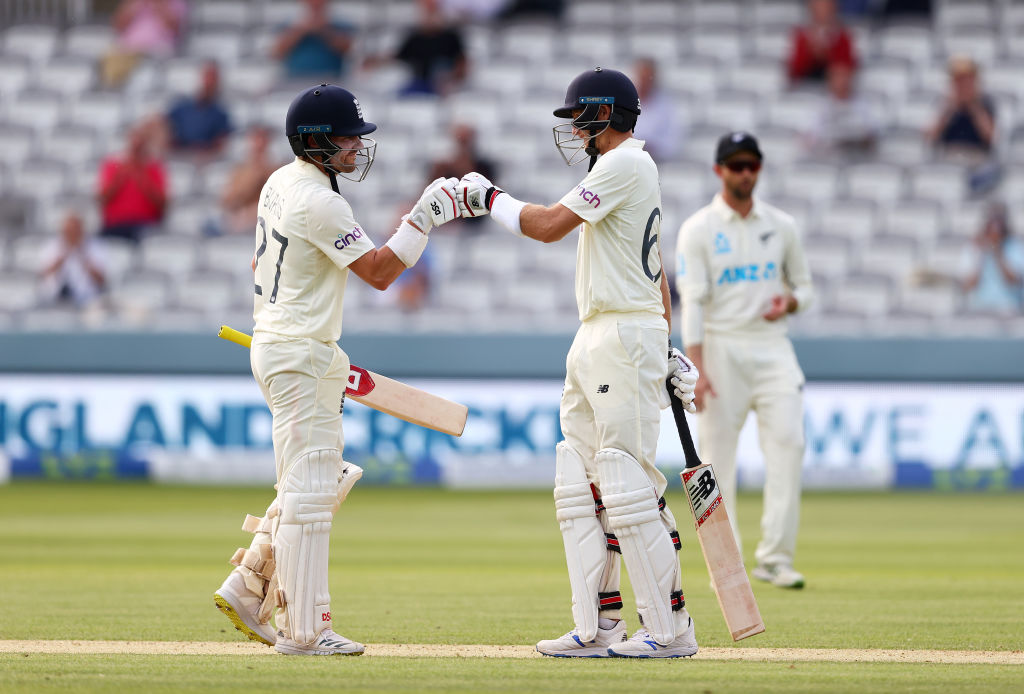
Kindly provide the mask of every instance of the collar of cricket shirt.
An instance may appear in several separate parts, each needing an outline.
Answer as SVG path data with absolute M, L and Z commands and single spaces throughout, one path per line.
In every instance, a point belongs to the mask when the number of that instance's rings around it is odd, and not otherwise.
M 712 209 L 721 217 L 722 221 L 728 223 L 734 221 L 748 221 L 762 218 L 761 205 L 757 196 L 753 196 L 753 205 L 749 214 L 745 217 L 740 216 L 740 214 L 726 203 L 720 192 L 716 193 L 711 204 Z
M 331 188 L 330 180 L 326 173 L 320 170 L 317 166 L 312 163 L 296 157 L 295 162 L 299 167 L 300 172 L 306 177 L 313 178 L 327 188 Z

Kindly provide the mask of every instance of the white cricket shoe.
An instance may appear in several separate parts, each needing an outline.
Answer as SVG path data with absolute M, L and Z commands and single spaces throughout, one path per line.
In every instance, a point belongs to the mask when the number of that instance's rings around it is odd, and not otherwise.
M 687 628 L 669 644 L 665 645 L 658 643 L 650 634 L 646 627 L 641 627 L 630 639 L 608 649 L 608 655 L 615 657 L 644 658 L 673 658 L 690 657 L 697 653 L 698 649 L 692 618 L 689 618 Z
M 624 620 L 620 620 L 610 629 L 598 629 L 594 640 L 587 642 L 582 641 L 574 628 L 560 638 L 540 641 L 536 645 L 536 650 L 543 655 L 555 657 L 609 657 L 609 646 L 623 642 L 628 637 Z
M 275 648 L 277 652 L 287 655 L 363 655 L 366 646 L 338 634 L 329 628 L 323 630 L 312 643 L 307 645 L 300 644 L 285 636 L 280 630 L 277 634 Z
M 262 599 L 246 587 L 244 577 L 237 571 L 232 571 L 219 589 L 214 593 L 214 602 L 216 607 L 230 619 L 235 628 L 251 640 L 261 642 L 272 647 L 276 640 L 276 634 L 271 624 L 261 624 L 256 617 Z
M 791 566 L 782 564 L 774 565 L 760 564 L 751 571 L 752 576 L 757 579 L 781 588 L 802 589 L 805 584 L 804 576 Z

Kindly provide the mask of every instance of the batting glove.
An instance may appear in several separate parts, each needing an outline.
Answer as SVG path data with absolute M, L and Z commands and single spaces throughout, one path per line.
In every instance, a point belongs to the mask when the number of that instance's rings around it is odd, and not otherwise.
M 691 361 L 676 348 L 671 348 L 668 361 L 668 373 L 673 393 L 681 402 L 686 412 L 696 413 L 696 407 L 694 403 L 695 389 L 699 376 L 699 372 Z
M 470 172 L 462 177 L 457 186 L 456 195 L 461 213 L 464 218 L 486 215 L 490 212 L 494 199 L 505 191 L 494 186 L 491 181 L 481 174 L 474 172 Z
M 428 233 L 433 226 L 439 226 L 460 216 L 459 207 L 456 202 L 456 187 L 459 183 L 459 179 L 453 178 L 438 178 L 426 187 L 420 198 L 409 213 L 409 220 L 413 223 L 424 233 Z

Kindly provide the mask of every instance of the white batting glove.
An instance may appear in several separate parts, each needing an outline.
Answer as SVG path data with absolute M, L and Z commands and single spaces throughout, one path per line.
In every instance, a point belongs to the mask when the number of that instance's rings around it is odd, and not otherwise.
M 696 413 L 696 407 L 694 403 L 695 389 L 699 376 L 699 372 L 691 361 L 681 352 L 676 348 L 670 348 L 668 364 L 668 373 L 673 393 L 681 402 L 686 412 Z
M 464 218 L 474 217 L 488 214 L 495 198 L 504 191 L 494 186 L 492 182 L 484 176 L 476 172 L 470 172 L 462 177 L 456 188 L 456 196 L 461 213 Z
M 456 187 L 459 182 L 455 177 L 450 178 L 438 178 L 426 187 L 420 198 L 409 213 L 409 220 L 413 223 L 424 233 L 428 233 L 433 226 L 438 226 L 459 217 L 459 207 L 456 202 Z

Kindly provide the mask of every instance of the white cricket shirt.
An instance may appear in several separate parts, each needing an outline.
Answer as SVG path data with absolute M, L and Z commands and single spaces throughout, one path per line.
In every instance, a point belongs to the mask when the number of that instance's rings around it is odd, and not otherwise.
M 311 164 L 297 158 L 273 173 L 264 185 L 260 197 L 256 235 L 256 255 L 254 315 L 256 331 L 335 342 L 341 337 L 343 298 L 349 271 L 347 265 L 376 247 L 356 222 L 351 208 L 344 198 L 332 190 L 328 176 Z
M 660 287 L 662 269 L 660 246 L 661 201 L 657 167 L 648 153 L 643 150 L 644 141 L 631 138 L 601 156 L 583 181 L 558 202 L 584 219 L 578 243 L 575 288 L 580 320 L 584 321 L 600 312 L 647 312 L 663 316 L 664 308 Z
M 755 198 L 751 213 L 745 218 L 728 206 L 718 193 L 711 203 L 698 211 L 684 222 L 678 234 L 676 276 L 677 288 L 682 300 L 682 328 L 684 346 L 701 344 L 705 333 L 786 335 L 786 318 L 768 322 L 761 316 L 769 309 L 772 296 L 791 293 L 798 301 L 798 311 L 807 308 L 813 300 L 811 277 L 793 217 Z

